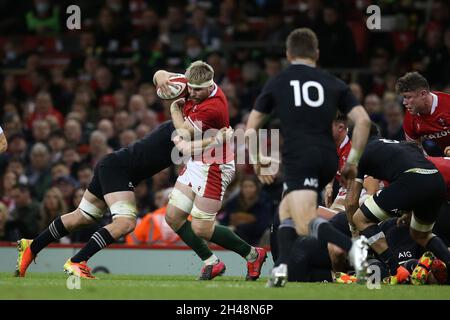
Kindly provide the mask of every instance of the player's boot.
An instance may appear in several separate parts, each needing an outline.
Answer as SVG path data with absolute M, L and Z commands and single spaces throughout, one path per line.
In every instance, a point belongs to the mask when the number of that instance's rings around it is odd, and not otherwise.
M 334 276 L 334 282 L 339 283 L 343 283 L 347 284 L 352 283 L 356 283 L 357 281 L 357 277 L 354 275 L 350 275 L 346 273 L 342 272 L 336 272 Z
M 251 262 L 247 262 L 247 271 L 246 280 L 249 281 L 254 281 L 258 279 L 260 275 L 262 267 L 267 258 L 267 253 L 265 249 L 263 248 L 257 248 L 259 247 L 255 248 L 258 254 L 258 256 L 255 261 Z
M 403 266 L 399 266 L 396 271 L 396 275 L 390 276 L 383 279 L 383 283 L 386 284 L 393 285 L 402 284 L 406 284 L 410 283 L 410 274 L 408 270 L 404 267 Z
M 366 237 L 360 236 L 354 240 L 351 248 L 349 252 L 349 258 L 350 264 L 354 267 L 356 275 L 357 281 L 359 283 L 365 283 L 367 278 L 367 274 L 368 264 L 367 260 L 368 252 L 368 243 Z
M 266 287 L 284 287 L 287 281 L 288 276 L 287 271 L 287 265 L 285 264 L 281 264 L 278 266 L 273 268 L 271 274 L 267 283 L 266 282 Z
M 17 241 L 17 243 L 18 255 L 16 267 L 15 274 L 16 277 L 25 277 L 25 274 L 27 269 L 36 256 L 31 252 L 30 246 L 33 240 L 23 239 Z
M 447 282 L 448 277 L 446 264 L 442 261 L 441 260 L 436 258 L 433 262 L 431 266 L 430 272 L 431 272 L 435 279 L 439 284 L 446 284 Z
M 211 280 L 217 276 L 219 276 L 223 275 L 226 270 L 226 266 L 223 262 L 219 260 L 218 263 L 211 265 L 205 265 L 201 270 L 201 274 L 198 280 Z
M 431 269 L 432 264 L 435 259 L 435 257 L 433 253 L 429 251 L 423 254 L 419 261 L 417 265 L 414 269 L 411 276 L 411 284 L 416 285 L 422 285 L 426 284 L 428 277 L 428 275 Z
M 96 279 L 96 277 L 91 274 L 91 269 L 86 265 L 88 264 L 84 261 L 79 263 L 75 263 L 68 259 L 64 265 L 63 270 L 64 268 L 64 272 L 68 275 L 72 275 L 76 276 L 80 278 L 89 279 Z

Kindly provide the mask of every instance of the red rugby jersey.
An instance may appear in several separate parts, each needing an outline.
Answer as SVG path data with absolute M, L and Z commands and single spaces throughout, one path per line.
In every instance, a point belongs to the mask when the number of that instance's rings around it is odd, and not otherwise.
M 342 143 L 337 148 L 337 153 L 339 157 L 339 165 L 338 170 L 335 176 L 335 178 L 339 183 L 340 181 L 341 171 L 344 166 L 346 162 L 351 149 L 352 144 L 350 139 L 347 134 L 346 136 Z
M 437 168 L 444 179 L 447 187 L 447 200 L 450 200 L 450 157 L 428 157 L 428 160 L 432 162 L 436 167 Z
M 215 129 L 219 130 L 224 127 L 229 127 L 229 121 L 228 102 L 225 95 L 219 86 L 215 85 L 215 88 L 208 98 L 198 104 L 194 104 L 192 100 L 188 99 L 186 102 L 183 110 L 185 118 L 192 124 L 195 129 L 203 133 L 209 129 Z M 231 145 L 227 145 L 225 150 L 223 153 L 223 162 L 227 163 L 234 160 L 234 153 Z M 206 150 L 203 157 L 203 162 L 211 162 L 209 158 Z M 214 157 L 214 152 L 210 155 Z
M 450 94 L 439 92 L 433 92 L 433 99 L 431 113 L 429 114 L 419 114 L 413 115 L 408 112 L 406 112 L 403 124 L 405 135 L 410 138 L 415 140 L 421 138 L 433 140 L 443 151 L 446 146 L 450 146 Z

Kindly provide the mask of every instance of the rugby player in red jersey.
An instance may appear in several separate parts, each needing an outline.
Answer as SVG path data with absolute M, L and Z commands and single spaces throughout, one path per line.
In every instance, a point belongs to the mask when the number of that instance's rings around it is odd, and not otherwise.
M 205 263 L 199 280 L 209 280 L 225 272 L 225 265 L 215 255 L 201 249 L 205 240 L 212 242 L 237 253 L 247 260 L 247 266 L 248 270 L 246 280 L 255 280 L 259 277 L 261 269 L 267 255 L 264 248 L 256 248 L 248 244 L 226 226 L 216 225 L 216 215 L 222 205 L 222 200 L 227 187 L 233 179 L 235 171 L 234 154 L 229 144 L 223 143 L 221 155 L 215 150 L 191 157 L 180 174 L 170 198 L 166 216 L 166 220 L 172 228 L 199 256 Z M 214 72 L 213 68 L 203 61 L 195 61 L 185 70 L 189 95 L 187 99 L 183 98 L 174 101 L 171 105 L 171 114 L 174 125 L 180 136 L 186 136 L 190 139 L 203 136 L 207 130 L 218 130 L 229 125 L 228 102 L 222 90 L 213 80 Z M 160 69 L 155 75 L 155 83 L 163 89 L 170 84 L 169 77 L 174 74 Z M 190 213 L 192 217 L 192 223 L 186 219 Z
M 430 90 L 429 84 L 425 78 L 417 72 L 411 72 L 398 79 L 396 86 L 396 90 L 403 96 L 403 104 L 408 112 L 405 115 L 403 126 L 405 134 L 407 140 L 414 140 L 420 143 L 424 140 L 432 140 L 442 151 L 446 156 L 450 155 L 450 94 Z

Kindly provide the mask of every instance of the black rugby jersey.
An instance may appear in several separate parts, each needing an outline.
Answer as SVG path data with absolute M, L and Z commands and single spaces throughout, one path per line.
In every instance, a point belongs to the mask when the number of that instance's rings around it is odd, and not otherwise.
M 260 112 L 270 113 L 275 109 L 275 115 L 281 119 L 281 131 L 284 138 L 283 155 L 285 160 L 290 157 L 300 153 L 308 146 L 316 146 L 336 149 L 332 136 L 332 122 L 335 118 L 338 110 L 346 114 L 355 106 L 359 104 L 348 86 L 342 81 L 330 74 L 317 68 L 302 64 L 291 64 L 288 68 L 267 82 L 255 103 L 254 109 Z
M 134 184 L 144 179 L 150 178 L 157 173 L 172 165 L 171 153 L 175 147 L 171 139 L 173 131 L 175 130 L 172 121 L 166 121 L 141 139 L 130 145 L 117 151 L 116 154 L 129 172 Z
M 429 170 L 436 170 L 435 166 L 429 161 L 425 157 L 421 149 L 413 143 L 407 143 L 384 139 L 376 139 L 368 142 L 362 155 L 358 165 L 358 178 L 363 179 L 365 175 L 371 176 L 377 179 L 386 180 L 390 182 L 394 181 L 403 173 L 408 170 L 425 169 L 425 173 Z

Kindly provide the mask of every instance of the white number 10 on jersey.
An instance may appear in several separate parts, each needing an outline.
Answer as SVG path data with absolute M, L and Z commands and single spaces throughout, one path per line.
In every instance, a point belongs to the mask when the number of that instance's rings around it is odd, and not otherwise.
M 301 85 L 301 92 L 300 89 L 300 80 L 291 80 L 289 84 L 293 87 L 294 93 L 294 103 L 296 107 L 300 107 L 302 104 L 302 98 L 307 105 L 311 107 L 319 107 L 323 104 L 324 100 L 324 90 L 321 84 L 315 81 L 308 81 Z M 312 100 L 309 95 L 309 88 L 312 87 L 316 89 L 318 94 L 317 95 L 317 100 Z

